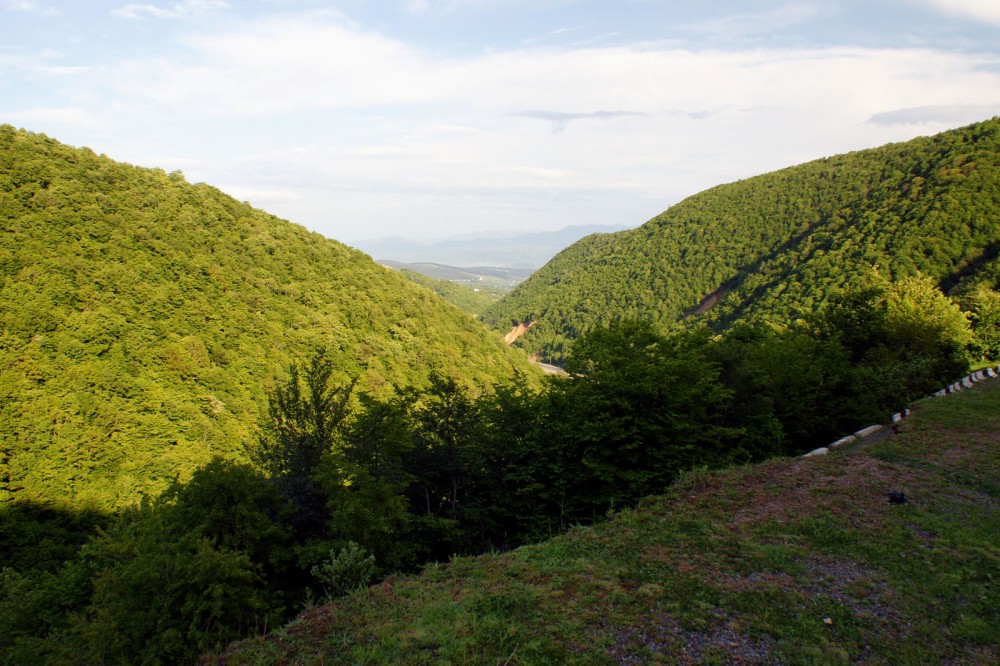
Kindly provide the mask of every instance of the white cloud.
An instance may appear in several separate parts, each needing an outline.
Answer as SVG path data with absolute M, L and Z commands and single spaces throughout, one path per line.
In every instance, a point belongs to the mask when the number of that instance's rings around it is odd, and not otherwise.
M 160 6 L 149 3 L 130 3 L 111 11 L 112 15 L 127 19 L 137 19 L 145 17 L 160 18 L 183 18 L 195 16 L 205 13 L 229 8 L 229 3 L 224 0 L 184 0 L 164 6 Z
M 509 9 L 516 6 L 526 6 L 536 9 L 547 6 L 552 7 L 566 6 L 581 3 L 581 0 L 402 0 L 401 4 L 405 12 L 417 15 L 424 15 L 428 14 L 441 15 L 469 9 L 475 10 L 490 9 Z
M 68 66 L 38 66 L 36 70 L 44 74 L 59 76 L 78 75 L 88 72 L 90 68 L 86 66 Z
M 282 18 L 253 24 L 236 31 L 192 36 L 185 40 L 192 51 L 191 57 L 182 58 L 194 64 L 182 65 L 172 60 L 125 62 L 119 74 L 124 75 L 123 85 L 160 104 L 227 113 L 259 115 L 304 108 L 333 108 L 378 104 L 411 103 L 434 98 L 434 67 L 417 52 L 402 44 L 371 33 L 365 33 L 338 21 L 332 23 L 325 13 L 296 18 Z
M 689 24 L 686 28 L 691 31 L 723 38 L 741 37 L 750 34 L 764 32 L 774 32 L 791 26 L 809 22 L 827 15 L 830 11 L 812 2 L 791 2 L 775 9 L 760 11 L 729 14 L 720 18 Z
M 21 11 L 38 13 L 47 16 L 51 16 L 59 14 L 59 10 L 42 4 L 33 0 L 5 0 L 3 7 L 9 10 L 16 11 Z
M 9 112 L 3 115 L 12 121 L 26 128 L 53 126 L 97 129 L 102 127 L 102 119 L 85 108 L 73 106 L 66 107 L 41 107 Z
M 910 138 L 915 130 L 898 109 L 938 109 L 921 115 L 920 131 L 934 132 L 955 126 L 965 115 L 939 112 L 944 107 L 992 109 L 1000 90 L 1000 56 L 917 49 L 811 48 L 732 51 L 682 49 L 664 42 L 611 47 L 523 48 L 459 58 L 440 57 L 373 32 L 326 12 L 231 24 L 223 31 L 189 34 L 180 41 L 185 50 L 167 57 L 134 60 L 78 74 L 64 122 L 98 117 L 110 142 L 99 150 L 138 164 L 184 169 L 190 180 L 230 184 L 226 190 L 335 238 L 442 233 L 448 227 L 500 228 L 514 219 L 523 227 L 554 228 L 572 223 L 640 223 L 677 199 L 711 186 L 818 157 Z M 170 153 L 183 158 L 160 164 L 149 157 Z
M 428 12 L 431 8 L 430 0 L 405 0 L 404 7 L 407 12 L 414 14 L 422 14 Z
M 627 111 L 611 111 L 601 110 L 592 112 L 579 112 L 573 113 L 553 111 L 524 111 L 510 114 L 516 117 L 524 117 L 551 123 L 553 133 L 562 133 L 571 122 L 583 120 L 608 120 L 646 115 L 644 113 Z
M 1000 26 L 1000 3 L 995 0 L 922 0 L 927 4 L 935 7 L 942 12 L 953 15 L 962 16 Z
M 256 206 L 267 206 L 268 204 L 292 202 L 300 198 L 295 192 L 289 189 L 260 189 L 238 185 L 229 186 L 223 185 L 216 185 L 217 187 L 233 197 L 242 201 L 250 201 Z

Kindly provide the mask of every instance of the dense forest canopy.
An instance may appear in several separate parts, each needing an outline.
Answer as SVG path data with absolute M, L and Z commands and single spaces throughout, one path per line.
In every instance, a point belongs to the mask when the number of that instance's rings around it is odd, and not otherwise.
M 697 316 L 719 331 L 738 321 L 791 322 L 818 309 L 840 290 L 860 284 L 864 271 L 876 264 L 892 277 L 919 274 L 931 277 L 945 292 L 955 295 L 976 291 L 980 285 L 995 289 L 1000 277 L 1000 118 L 937 135 L 824 159 L 711 189 L 686 199 L 635 230 L 590 236 L 572 245 L 482 315 L 483 320 L 505 332 L 520 322 L 538 321 L 517 344 L 548 360 L 562 360 L 568 341 L 617 319 L 642 318 L 667 326 L 683 318 Z
M 359 252 L 239 202 L 207 185 L 186 183 L 182 174 L 121 164 L 87 150 L 72 148 L 40 135 L 1 126 L 0 141 L 0 503 L 19 500 L 52 501 L 103 508 L 131 505 L 144 493 L 159 493 L 179 473 L 183 478 L 216 455 L 238 459 L 255 434 L 266 391 L 294 360 L 321 346 L 332 355 L 339 375 L 376 394 L 396 386 L 424 386 L 433 370 L 464 385 L 484 387 L 532 371 L 525 360 L 465 314 Z

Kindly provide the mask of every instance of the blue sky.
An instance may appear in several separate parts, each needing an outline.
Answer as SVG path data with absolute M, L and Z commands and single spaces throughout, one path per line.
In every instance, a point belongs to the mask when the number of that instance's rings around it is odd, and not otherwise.
M 638 225 L 677 201 L 706 188 L 824 156 L 930 134 L 1000 114 L 1000 3 L 995 0 L 778 0 L 774 1 L 388 0 L 384 2 L 297 0 L 181 0 L 57 2 L 44 0 L 0 0 L 0 121 L 142 166 L 183 170 L 190 182 L 208 182 L 244 201 L 348 243 L 388 236 L 431 239 L 501 230 L 551 230 L 575 224 Z

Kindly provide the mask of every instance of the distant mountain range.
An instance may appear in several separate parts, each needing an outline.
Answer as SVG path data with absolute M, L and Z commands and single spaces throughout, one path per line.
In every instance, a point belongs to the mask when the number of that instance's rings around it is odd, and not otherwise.
M 466 285 L 475 288 L 479 287 L 502 293 L 508 292 L 521 282 L 529 277 L 534 271 L 527 268 L 509 268 L 485 266 L 478 266 L 460 267 L 428 262 L 419 262 L 411 263 L 389 260 L 379 260 L 382 265 L 399 270 L 411 271 L 428 277 Z
M 573 243 L 591 234 L 621 231 L 628 228 L 624 225 L 582 225 L 568 227 L 555 231 L 507 234 L 499 232 L 473 237 L 465 237 L 426 242 L 402 238 L 384 238 L 357 242 L 355 246 L 387 266 L 389 261 L 409 263 L 431 263 L 452 266 L 477 267 L 499 267 L 536 269 L 542 266 L 556 254 Z

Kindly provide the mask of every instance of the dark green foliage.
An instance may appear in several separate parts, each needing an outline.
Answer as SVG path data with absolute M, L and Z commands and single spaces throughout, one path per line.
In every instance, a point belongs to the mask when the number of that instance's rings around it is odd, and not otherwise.
M 643 319 L 666 325 L 697 313 L 718 331 L 739 320 L 790 323 L 819 309 L 840 289 L 861 284 L 866 269 L 876 263 L 892 279 L 921 273 L 949 292 L 985 279 L 991 288 L 997 286 L 1000 228 L 1000 120 L 995 119 L 935 136 L 829 158 L 711 189 L 684 200 L 637 229 L 585 238 L 566 249 L 481 316 L 483 320 L 505 332 L 518 322 L 538 322 L 518 343 L 530 352 L 558 362 L 566 356 L 568 341 L 618 319 Z
M 156 496 L 179 472 L 182 479 L 216 455 L 241 460 L 245 447 L 255 441 L 260 409 L 273 378 L 311 349 L 325 347 L 340 379 L 356 378 L 358 387 L 377 394 L 395 386 L 424 386 L 432 369 L 448 372 L 464 385 L 488 385 L 520 373 L 534 377 L 525 360 L 465 314 L 356 251 L 232 199 L 206 184 L 189 184 L 160 170 L 137 168 L 30 133 L 0 125 L 0 393 L 0 502 L 54 501 L 78 508 L 123 509 L 144 493 Z
M 250 458 L 267 473 L 274 484 L 295 508 L 294 520 L 297 533 L 303 539 L 323 535 L 328 515 L 327 499 L 318 476 L 321 465 L 339 446 L 354 382 L 338 387 L 331 382 L 334 368 L 324 349 L 313 354 L 304 372 L 296 365 L 291 366 L 289 379 L 277 385 L 268 397 L 268 416 L 258 443 L 249 450 Z
M 952 381 L 969 367 L 967 348 L 972 338 L 969 321 L 956 304 L 939 292 L 928 279 L 918 276 L 900 278 L 892 283 L 877 273 L 871 273 L 863 287 L 838 294 L 814 320 L 817 339 L 838 343 L 846 353 L 848 363 L 844 365 L 852 390 L 840 394 L 850 397 L 844 402 L 842 412 L 854 418 L 855 422 L 872 422 L 885 418 L 889 412 Z
M 187 484 L 173 484 L 162 496 L 124 514 L 53 572 L 4 570 L 0 615 L 3 663 L 188 663 L 205 650 L 216 649 L 237 637 L 282 621 L 303 583 L 296 574 L 292 534 L 286 525 L 291 509 L 275 488 L 247 466 L 216 460 L 194 474 Z
M 708 354 L 722 369 L 720 380 L 730 389 L 732 397 L 720 414 L 724 422 L 739 425 L 743 431 L 737 445 L 728 453 L 734 461 L 743 462 L 805 451 L 857 429 L 860 422 L 856 410 L 851 409 L 854 388 L 850 375 L 849 353 L 837 342 L 822 340 L 800 326 L 785 330 L 741 324 L 732 328 L 709 348 Z
M 706 357 L 707 338 L 691 335 L 663 336 L 646 322 L 627 321 L 586 335 L 573 346 L 565 368 L 577 378 L 555 384 L 551 390 L 554 421 L 550 426 L 552 441 L 568 448 L 569 459 L 581 461 L 579 497 L 598 507 L 631 502 L 638 498 L 661 490 L 681 471 L 699 465 L 720 464 L 737 433 L 721 425 L 717 418 L 730 393 L 719 381 L 719 367 Z
M 475 473 L 477 465 L 474 459 L 481 421 L 472 397 L 452 380 L 439 375 L 434 375 L 429 391 L 414 400 L 410 410 L 411 426 L 414 446 L 408 457 L 417 482 L 412 489 L 411 502 L 421 514 L 440 516 L 454 520 L 458 518 L 460 499 Z
M 94 594 L 88 609 L 88 623 L 79 629 L 88 647 L 88 660 L 97 663 L 191 663 L 200 652 L 218 648 L 234 638 L 265 627 L 270 604 L 261 589 L 259 576 L 246 554 L 216 549 L 206 541 L 197 541 L 190 537 L 172 543 L 155 534 L 136 534 L 132 540 L 110 546 L 130 548 L 124 553 L 106 553 L 107 557 L 119 557 L 126 560 L 99 573 L 94 580 Z
M 352 416 L 343 435 L 343 447 L 320 472 L 323 486 L 328 495 L 329 531 L 344 541 L 357 543 L 375 556 L 378 563 L 384 570 L 408 569 L 417 563 L 422 546 L 412 542 L 409 534 L 410 514 L 406 491 L 413 478 L 406 464 L 406 459 L 413 446 L 407 422 L 407 402 L 396 397 L 379 400 L 361 394 L 359 408 Z
M 291 366 L 289 379 L 275 387 L 269 395 L 268 404 L 269 417 L 263 425 L 264 434 L 250 451 L 250 458 L 273 478 L 285 476 L 300 479 L 312 476 L 323 456 L 331 451 L 337 443 L 342 423 L 348 414 L 348 405 L 354 385 L 335 386 L 330 382 L 335 368 L 325 353 L 325 349 L 314 354 L 304 375 L 297 365 Z
M 19 666 L 27 664 L 72 663 L 73 642 L 68 638 L 74 615 L 84 608 L 93 593 L 93 566 L 82 557 L 75 556 L 53 571 L 20 571 L 10 568 L 0 569 L 0 664 Z
M 963 310 L 967 313 L 973 333 L 973 342 L 970 348 L 970 353 L 978 360 L 989 360 L 1000 359 L 1000 294 L 984 284 L 968 285 L 967 290 L 960 294 L 958 298 Z
M 216 461 L 196 472 L 188 484 L 172 486 L 163 496 L 124 516 L 116 526 L 80 553 L 94 568 L 94 592 L 86 611 L 86 623 L 75 627 L 75 633 L 88 645 L 93 661 L 165 663 L 188 662 L 203 651 L 282 620 L 295 591 L 292 533 L 286 525 L 290 510 L 281 496 L 249 467 Z
M 109 516 L 93 511 L 67 511 L 48 506 L 29 503 L 0 504 L 0 565 L 20 570 L 54 570 L 71 557 L 98 527 L 106 527 L 110 520 Z

